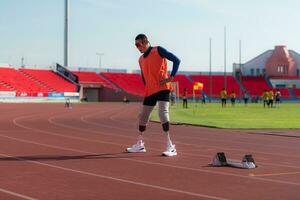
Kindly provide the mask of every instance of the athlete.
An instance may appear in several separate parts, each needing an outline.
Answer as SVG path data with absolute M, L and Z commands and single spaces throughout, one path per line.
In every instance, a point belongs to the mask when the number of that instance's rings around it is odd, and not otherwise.
M 149 121 L 150 114 L 157 103 L 158 103 L 158 112 L 163 131 L 166 137 L 166 150 L 161 154 L 164 156 L 176 156 L 177 152 L 175 146 L 172 142 L 170 138 L 169 129 L 169 103 L 171 86 L 171 82 L 176 74 L 178 70 L 180 62 L 179 58 L 173 54 L 169 52 L 164 48 L 160 46 L 152 47 L 145 34 L 138 34 L 135 39 L 135 46 L 142 54 L 139 59 L 139 63 L 141 70 L 142 77 L 145 87 L 145 96 L 140 114 L 139 115 L 139 135 L 138 142 L 131 147 L 127 148 L 127 152 L 146 152 L 145 145 L 143 141 L 143 134 Z M 167 71 L 167 60 L 173 62 L 173 67 L 170 76 Z

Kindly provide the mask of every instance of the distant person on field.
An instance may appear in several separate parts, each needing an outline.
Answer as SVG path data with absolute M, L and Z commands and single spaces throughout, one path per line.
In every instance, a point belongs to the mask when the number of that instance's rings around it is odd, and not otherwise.
M 66 98 L 65 104 L 65 108 L 72 108 L 71 103 L 69 98 Z
M 231 101 L 231 105 L 234 106 L 236 101 L 236 93 L 233 91 L 231 91 L 230 96 Z
M 184 88 L 183 97 L 183 108 L 187 108 L 186 109 L 188 108 L 187 95 L 187 88 Z
M 269 108 L 268 95 L 268 91 L 265 89 L 262 96 L 263 102 L 264 107 L 266 107 L 266 104 Z
M 206 102 L 207 96 L 202 90 L 202 104 L 205 104 Z
M 274 94 L 272 89 L 271 88 L 268 92 L 268 97 L 269 105 L 272 109 L 273 108 Z
M 225 88 L 223 88 L 220 93 L 221 103 L 222 107 L 226 107 L 227 92 Z
M 279 89 L 278 88 L 275 94 L 275 105 L 282 103 L 281 102 L 281 93 Z
M 126 97 L 128 96 L 124 96 L 123 101 L 123 103 L 129 103 L 130 102 L 128 98 Z
M 250 97 L 249 93 L 246 91 L 244 94 L 244 103 L 246 107 L 248 103 L 248 101 Z

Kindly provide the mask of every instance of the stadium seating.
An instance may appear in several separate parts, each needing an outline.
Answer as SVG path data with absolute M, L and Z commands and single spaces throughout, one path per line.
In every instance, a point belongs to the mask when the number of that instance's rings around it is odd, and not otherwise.
M 297 98 L 300 98 L 300 88 L 294 88 L 293 90 L 294 94 Z
M 0 68 L 0 91 L 16 91 L 18 97 L 23 95 L 28 96 L 35 96 L 39 93 L 60 92 L 77 92 L 77 86 L 66 80 L 51 70 L 33 69 L 28 69 Z M 73 73 L 77 75 L 80 83 L 97 83 L 101 84 L 105 87 L 115 89 L 113 90 L 121 89 L 128 93 L 139 96 L 144 96 L 144 86 L 141 75 L 136 73 L 115 73 L 103 72 L 100 74 L 93 72 L 82 72 L 74 71 Z M 190 77 L 184 74 L 179 74 L 175 76 L 174 82 L 179 82 L 179 93 L 181 97 L 183 94 L 184 88 L 187 88 L 188 93 L 188 97 L 192 97 L 193 93 L 192 89 L 194 82 L 202 82 L 204 85 L 204 90 L 208 96 L 210 87 L 209 88 L 210 79 L 209 75 L 190 75 Z M 254 77 L 242 77 L 241 82 L 249 93 L 253 96 L 261 96 L 265 89 L 269 90 L 271 88 L 263 77 Z M 224 87 L 224 75 L 212 75 L 212 97 L 219 98 L 221 89 Z M 233 76 L 227 76 L 227 89 L 228 95 L 233 89 L 238 96 L 240 89 L 238 84 Z M 283 98 L 291 98 L 288 88 L 278 88 Z M 294 88 L 293 91 L 296 97 L 300 99 L 300 88 Z M 277 89 L 273 87 L 274 95 Z M 195 95 L 201 95 L 198 90 Z
M 271 89 L 264 78 L 265 77 L 255 77 L 249 76 L 247 77 L 242 77 L 242 83 L 243 85 L 250 94 L 251 96 L 255 96 L 257 95 L 261 96 L 262 95 L 264 90 L 267 89 L 267 90 Z
M 144 85 L 142 81 L 142 78 L 140 74 L 119 73 L 115 73 L 101 72 L 101 76 L 102 75 L 114 83 L 119 87 L 125 91 L 129 93 L 134 95 L 143 96 L 144 94 Z
M 174 77 L 174 82 L 178 82 L 179 84 L 179 92 L 180 96 L 182 96 L 184 91 L 184 88 L 188 89 L 187 90 L 187 95 L 188 97 L 192 97 L 193 95 L 193 82 L 188 79 L 186 75 L 180 74 L 179 74 Z M 199 91 L 196 91 L 196 94 L 199 95 Z
M 29 78 L 23 75 L 23 74 L 16 70 L 12 68 L 0 68 L 0 81 L 6 84 L 12 86 L 10 87 L 14 88 L 17 93 L 25 93 L 30 96 L 34 94 L 35 93 L 41 92 L 42 93 L 47 93 L 48 91 L 48 89 L 42 85 L 38 85 L 36 82 Z
M 139 74 L 118 73 L 113 73 L 103 72 L 101 74 L 117 85 L 119 87 L 129 93 L 136 95 L 143 96 L 144 94 L 144 85 L 142 81 L 142 76 Z M 188 93 L 188 97 L 192 97 L 193 91 L 192 93 L 193 83 L 188 79 L 186 75 L 176 75 L 174 79 L 174 82 L 178 82 L 179 84 L 179 93 L 182 97 L 184 88 L 187 88 Z
M 73 71 L 71 72 L 78 76 L 80 84 L 81 83 L 98 83 L 104 86 L 105 87 L 109 88 L 117 90 L 116 89 L 111 83 L 110 83 L 98 75 L 97 73 L 93 72 L 83 72 Z
M 279 88 L 280 94 L 281 92 L 281 97 L 284 98 L 290 98 L 290 94 L 288 90 L 288 88 Z M 276 92 L 277 90 L 277 89 L 273 89 L 273 90 L 274 96 Z
M 222 89 L 224 86 L 224 76 L 222 75 L 212 75 L 212 97 L 217 98 L 221 97 L 220 96 L 220 93 Z M 198 82 L 202 82 L 204 84 L 204 88 L 202 89 L 207 93 L 208 97 L 210 93 L 210 76 L 208 75 L 192 75 L 190 76 L 194 81 Z M 227 87 L 226 88 L 228 94 L 228 96 L 231 91 L 235 91 L 235 92 L 237 95 L 238 96 L 240 88 L 237 82 L 234 78 L 233 76 L 226 76 Z
M 14 91 L 14 88 L 10 87 L 12 86 L 8 87 L 8 84 L 4 83 L 5 82 L 0 81 L 0 91 Z
M 28 69 L 20 69 L 20 71 L 27 75 L 37 82 L 42 82 L 42 83 L 46 89 L 45 92 L 75 92 L 78 90 L 77 89 L 76 85 L 75 85 L 61 77 L 54 72 L 50 70 L 46 70 Z

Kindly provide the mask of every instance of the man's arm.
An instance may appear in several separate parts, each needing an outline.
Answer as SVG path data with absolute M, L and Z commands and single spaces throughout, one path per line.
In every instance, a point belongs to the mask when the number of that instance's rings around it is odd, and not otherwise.
M 177 72 L 181 61 L 180 60 L 177 56 L 170 52 L 165 49 L 165 48 L 158 46 L 157 48 L 159 55 L 163 58 L 165 58 L 172 62 L 173 62 L 173 66 L 171 74 L 172 78 L 173 77 L 175 76 Z
M 172 81 L 178 70 L 180 63 L 181 62 L 179 58 L 172 53 L 166 50 L 165 48 L 158 46 L 157 48 L 159 55 L 163 58 L 165 58 L 170 61 L 173 62 L 173 65 L 170 78 L 163 80 L 161 80 L 160 84 L 164 84 L 164 83 Z

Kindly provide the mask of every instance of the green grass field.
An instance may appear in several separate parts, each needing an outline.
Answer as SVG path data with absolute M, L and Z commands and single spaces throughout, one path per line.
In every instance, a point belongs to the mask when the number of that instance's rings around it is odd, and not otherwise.
M 234 108 L 229 104 L 227 104 L 226 108 L 221 108 L 221 103 L 193 104 L 189 103 L 189 109 L 182 109 L 182 102 L 177 105 L 170 107 L 170 118 L 171 122 L 176 123 L 181 123 L 214 127 L 223 128 L 261 129 L 268 128 L 295 129 L 300 129 L 300 103 L 284 103 L 275 108 L 263 108 L 263 104 L 250 104 L 246 105 L 237 103 Z M 156 112 L 152 112 L 152 120 L 159 120 Z

